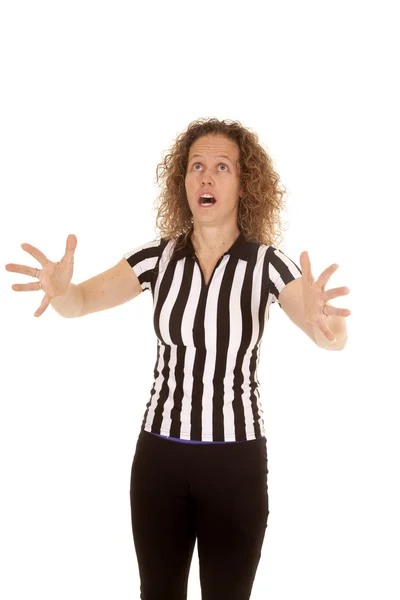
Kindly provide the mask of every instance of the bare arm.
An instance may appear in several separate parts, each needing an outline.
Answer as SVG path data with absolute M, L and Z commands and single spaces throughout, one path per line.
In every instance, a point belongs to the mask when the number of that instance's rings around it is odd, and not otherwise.
M 140 283 L 134 271 L 126 259 L 124 258 L 113 267 L 77 285 L 70 283 L 67 293 L 63 296 L 54 298 L 51 302 L 52 307 L 62 316 L 69 318 L 85 316 L 92 313 L 112 308 L 127 302 L 134 298 L 142 292 Z
M 66 318 L 71 318 L 80 316 L 82 309 L 83 301 L 82 290 L 78 285 L 70 283 L 65 295 L 55 297 L 51 300 L 50 304 L 58 314 Z

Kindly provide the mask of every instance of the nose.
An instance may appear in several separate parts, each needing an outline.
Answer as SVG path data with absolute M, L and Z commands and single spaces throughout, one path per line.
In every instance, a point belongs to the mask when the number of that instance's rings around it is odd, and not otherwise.
M 208 183 L 213 182 L 211 175 L 208 170 L 205 170 L 202 175 L 201 180 L 203 184 L 207 184 Z

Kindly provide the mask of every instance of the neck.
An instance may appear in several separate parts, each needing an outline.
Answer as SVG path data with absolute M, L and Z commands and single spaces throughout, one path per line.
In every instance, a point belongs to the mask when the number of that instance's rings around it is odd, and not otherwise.
M 196 227 L 195 225 L 191 237 L 191 241 L 197 255 L 202 256 L 211 257 L 220 256 L 230 248 L 240 234 L 240 231 L 236 223 L 234 227 L 219 228 L 205 227 Z

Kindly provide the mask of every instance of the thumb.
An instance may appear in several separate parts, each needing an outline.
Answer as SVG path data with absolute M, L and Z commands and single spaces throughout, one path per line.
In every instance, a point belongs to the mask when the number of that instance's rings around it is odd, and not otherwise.
M 65 256 L 67 260 L 72 260 L 74 256 L 74 253 L 76 249 L 77 245 L 77 239 L 75 235 L 73 234 L 69 234 L 67 238 L 66 245 L 66 249 Z

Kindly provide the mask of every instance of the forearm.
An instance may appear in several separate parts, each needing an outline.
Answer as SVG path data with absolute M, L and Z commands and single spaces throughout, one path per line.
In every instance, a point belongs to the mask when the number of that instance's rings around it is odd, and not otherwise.
M 346 317 L 334 316 L 324 316 L 324 319 L 327 325 L 334 335 L 337 341 L 330 342 L 321 331 L 317 325 L 313 324 L 314 337 L 318 346 L 324 349 L 331 350 L 340 350 L 345 347 L 347 340 L 347 332 Z
M 66 318 L 73 318 L 81 316 L 83 308 L 83 298 L 82 289 L 77 285 L 70 283 L 65 295 L 56 297 L 51 300 L 51 305 L 57 313 Z

